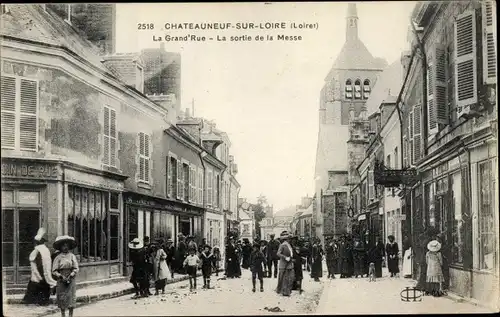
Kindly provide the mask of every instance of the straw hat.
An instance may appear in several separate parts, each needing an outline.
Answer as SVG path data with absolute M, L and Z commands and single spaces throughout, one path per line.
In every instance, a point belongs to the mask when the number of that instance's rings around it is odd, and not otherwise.
M 427 245 L 428 250 L 434 252 L 438 252 L 441 248 L 441 244 L 440 242 L 436 240 L 431 240 Z
M 76 242 L 74 238 L 70 236 L 66 235 L 62 235 L 57 237 L 53 245 L 54 249 L 59 250 L 60 250 L 63 244 L 67 243 L 69 248 L 70 249 L 74 249 L 76 246 Z
M 35 237 L 34 236 L 34 240 L 38 241 L 42 241 L 40 240 L 44 239 L 45 233 L 46 235 L 46 230 L 43 228 L 39 228 Z
M 284 231 L 280 234 L 280 238 L 283 239 L 288 239 L 290 236 L 288 232 L 289 231 Z
M 143 244 L 141 240 L 138 238 L 134 238 L 128 245 L 128 247 L 131 249 L 141 249 L 143 248 Z

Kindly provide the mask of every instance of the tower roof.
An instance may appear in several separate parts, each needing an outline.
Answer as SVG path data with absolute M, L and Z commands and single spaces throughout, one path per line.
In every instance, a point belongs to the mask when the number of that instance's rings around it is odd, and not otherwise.
M 347 17 L 357 17 L 357 11 L 356 4 L 351 2 L 352 3 L 348 3 Z

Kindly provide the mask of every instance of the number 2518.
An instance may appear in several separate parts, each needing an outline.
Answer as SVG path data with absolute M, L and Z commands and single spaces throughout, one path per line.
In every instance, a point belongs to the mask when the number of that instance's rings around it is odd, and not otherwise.
M 153 30 L 154 28 L 154 24 L 152 23 L 138 23 L 138 30 Z

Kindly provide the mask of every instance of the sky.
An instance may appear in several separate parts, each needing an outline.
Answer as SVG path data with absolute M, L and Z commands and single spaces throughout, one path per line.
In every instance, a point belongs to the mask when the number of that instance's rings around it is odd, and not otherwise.
M 183 108 L 190 108 L 193 98 L 195 116 L 215 120 L 218 129 L 227 132 L 231 142 L 230 154 L 234 156 L 239 169 L 237 178 L 242 187 L 239 195 L 254 203 L 260 194 L 265 195 L 276 211 L 289 206 L 299 204 L 301 197 L 314 195 L 314 173 L 318 128 L 319 95 L 325 78 L 345 40 L 345 31 L 347 3 L 335 2 L 311 3 L 179 3 L 117 4 L 117 52 L 137 52 L 145 48 L 159 47 L 159 42 L 153 42 L 153 36 L 163 36 L 168 33 L 174 37 L 190 34 L 215 38 L 246 35 L 274 35 L 274 41 L 250 41 L 164 42 L 166 51 L 182 53 L 181 83 Z M 416 2 L 367 2 L 357 3 L 359 36 L 373 56 L 385 58 L 389 64 L 399 59 L 402 51 L 407 49 L 407 33 L 410 13 Z M 166 23 L 190 23 L 201 23 L 274 22 L 297 23 L 317 23 L 318 29 L 254 30 L 161 30 Z M 302 41 L 288 42 L 275 40 L 278 34 L 302 36 Z M 154 23 L 155 30 L 138 30 L 138 23 Z

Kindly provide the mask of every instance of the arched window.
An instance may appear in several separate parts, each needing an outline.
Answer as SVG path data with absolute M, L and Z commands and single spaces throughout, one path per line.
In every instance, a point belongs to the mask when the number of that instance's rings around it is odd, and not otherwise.
M 345 85 L 345 99 L 352 99 L 353 97 L 353 90 L 352 83 L 350 79 L 347 79 Z
M 371 91 L 370 82 L 368 79 L 365 79 L 363 83 L 363 97 L 364 99 L 368 99 L 370 95 Z
M 361 83 L 359 79 L 355 81 L 354 90 L 355 95 L 355 99 L 361 99 Z

